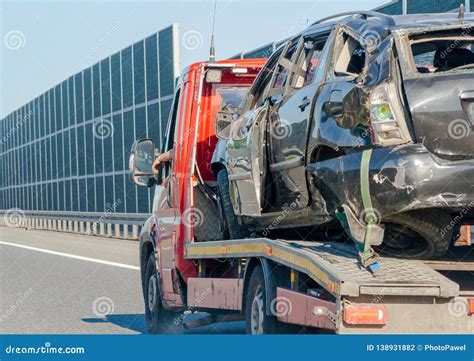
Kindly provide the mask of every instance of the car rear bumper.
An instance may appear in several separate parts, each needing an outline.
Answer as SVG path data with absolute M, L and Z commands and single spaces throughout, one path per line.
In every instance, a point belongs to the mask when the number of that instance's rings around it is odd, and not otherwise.
M 372 151 L 368 168 L 368 189 L 373 210 L 378 215 L 382 217 L 417 209 L 441 208 L 449 210 L 453 214 L 457 213 L 466 221 L 474 218 L 474 160 L 458 161 L 446 161 L 435 156 L 420 144 L 378 148 Z M 367 211 L 363 205 L 361 186 L 365 175 L 361 173 L 362 151 L 326 161 L 310 164 L 307 168 L 313 179 L 312 184 L 321 194 L 326 201 L 330 211 L 344 204 L 358 215 Z

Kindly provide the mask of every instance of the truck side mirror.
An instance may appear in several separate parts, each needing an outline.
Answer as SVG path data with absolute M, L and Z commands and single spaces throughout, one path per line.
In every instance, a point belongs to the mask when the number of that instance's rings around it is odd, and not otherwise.
M 153 141 L 150 139 L 142 139 L 135 142 L 132 146 L 129 162 L 130 178 L 131 182 L 138 186 L 145 187 L 150 187 L 154 185 L 154 175 L 152 167 L 155 157 L 155 147 Z
M 229 140 L 230 136 L 230 131 L 233 118 L 235 114 L 235 109 L 229 107 L 225 107 L 219 110 L 215 121 L 215 131 L 217 138 L 225 141 Z

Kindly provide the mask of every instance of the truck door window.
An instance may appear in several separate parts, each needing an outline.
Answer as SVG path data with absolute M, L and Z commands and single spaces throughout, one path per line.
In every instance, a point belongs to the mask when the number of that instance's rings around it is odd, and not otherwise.
M 176 125 L 176 121 L 178 110 L 178 106 L 180 98 L 181 90 L 179 87 L 176 92 L 174 97 L 168 124 L 166 133 L 165 137 L 161 151 L 163 153 L 173 148 L 174 137 Z M 164 164 L 163 168 L 163 172 L 159 172 L 159 176 L 164 178 L 159 180 L 161 181 L 167 177 L 170 173 L 170 162 Z
M 177 114 L 178 110 L 178 106 L 179 102 L 180 94 L 181 89 L 178 89 L 175 94 L 171 110 L 171 114 L 170 116 L 166 134 L 165 137 L 164 147 L 161 152 L 164 152 L 170 150 L 173 146 L 173 140 L 174 142 L 173 136 L 175 132 Z

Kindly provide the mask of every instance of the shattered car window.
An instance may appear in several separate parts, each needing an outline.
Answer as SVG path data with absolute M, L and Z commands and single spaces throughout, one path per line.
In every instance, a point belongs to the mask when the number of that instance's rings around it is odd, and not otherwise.
M 364 69 L 366 58 L 366 53 L 362 45 L 357 40 L 346 34 L 344 34 L 344 41 L 338 55 L 336 57 L 336 61 L 334 70 L 336 76 L 359 75 Z
M 413 62 L 417 72 L 421 74 L 436 73 L 459 70 L 474 69 L 474 37 L 461 32 L 439 33 L 433 34 L 425 34 L 410 38 L 411 48 L 413 56 Z

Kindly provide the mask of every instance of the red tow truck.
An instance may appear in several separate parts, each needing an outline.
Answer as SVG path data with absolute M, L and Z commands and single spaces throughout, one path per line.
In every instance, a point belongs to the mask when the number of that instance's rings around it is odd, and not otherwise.
M 177 312 L 188 310 L 205 312 L 208 316 L 185 324 L 187 328 L 208 323 L 238 320 L 245 320 L 247 333 L 274 333 L 306 330 L 329 333 L 474 333 L 474 291 L 472 276 L 474 261 L 463 255 L 458 260 L 422 261 L 380 257 L 382 273 L 376 276 L 360 265 L 358 253 L 353 244 L 312 240 L 295 240 L 268 238 L 253 234 L 241 239 L 229 239 L 222 213 L 215 173 L 219 166 L 214 153 L 219 144 L 215 134 L 215 121 L 218 110 L 225 105 L 237 107 L 259 72 L 265 65 L 263 58 L 194 63 L 184 70 L 178 82 L 166 135 L 166 143 L 160 153 L 172 150 L 173 160 L 162 166 L 159 180 L 155 179 L 151 168 L 157 152 L 151 139 L 139 140 L 134 144 L 130 158 L 131 181 L 140 186 L 155 186 L 153 213 L 142 227 L 139 246 L 142 285 L 148 329 L 150 333 L 164 332 L 177 317 Z

